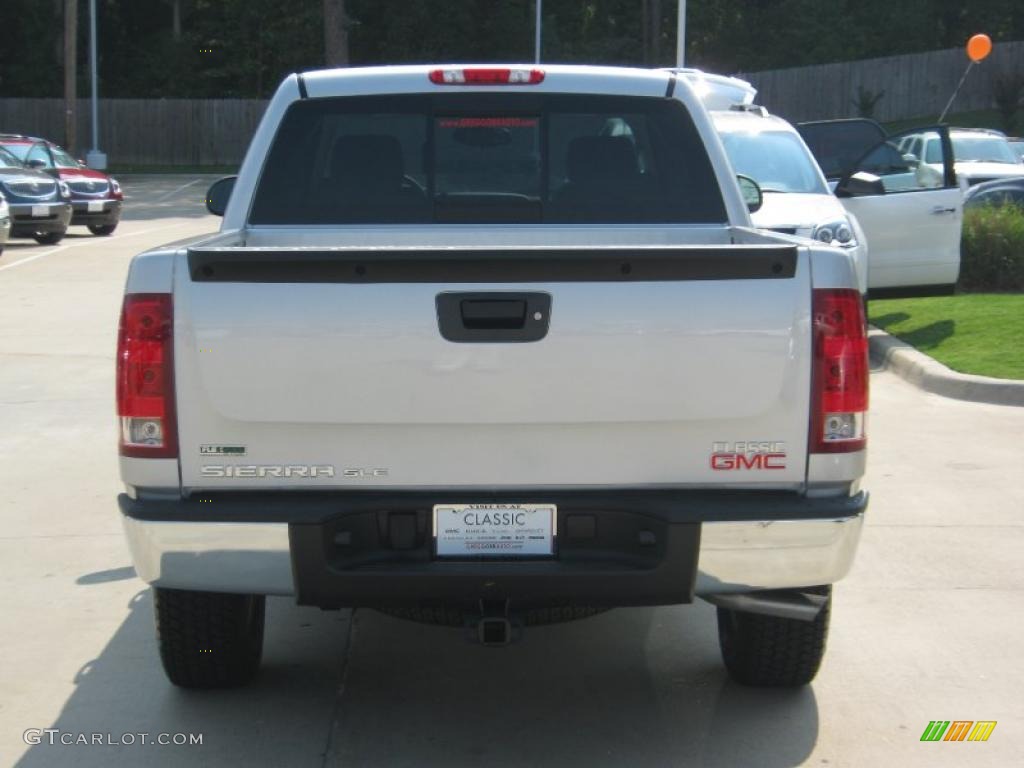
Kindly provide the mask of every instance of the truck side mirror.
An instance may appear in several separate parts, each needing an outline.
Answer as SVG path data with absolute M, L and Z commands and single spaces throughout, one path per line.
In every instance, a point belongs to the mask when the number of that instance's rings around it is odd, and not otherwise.
M 212 184 L 207 193 L 206 198 L 206 207 L 211 214 L 219 216 L 223 216 L 227 206 L 236 181 L 238 176 L 229 176 L 220 179 Z
M 750 213 L 754 213 L 762 207 L 763 201 L 763 193 L 756 181 L 749 177 L 741 174 L 737 174 L 737 179 L 741 193 Z
M 835 195 L 839 198 L 884 195 L 886 191 L 882 179 L 876 175 L 862 171 L 853 174 L 841 180 L 834 190 Z

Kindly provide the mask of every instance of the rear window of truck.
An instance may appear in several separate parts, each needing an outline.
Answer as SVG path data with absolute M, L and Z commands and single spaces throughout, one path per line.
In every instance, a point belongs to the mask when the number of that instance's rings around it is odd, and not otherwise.
M 294 103 L 285 114 L 267 156 L 250 211 L 250 223 L 268 225 L 460 223 L 718 223 L 726 221 L 725 209 L 706 149 L 684 105 L 672 99 L 558 94 L 491 94 L 487 93 L 353 97 L 305 100 Z

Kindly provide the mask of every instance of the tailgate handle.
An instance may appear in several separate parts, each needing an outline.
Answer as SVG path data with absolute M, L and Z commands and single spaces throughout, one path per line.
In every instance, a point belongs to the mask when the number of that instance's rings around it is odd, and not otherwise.
M 464 327 L 468 329 L 521 329 L 524 325 L 526 317 L 526 301 L 505 299 L 497 300 L 487 300 L 467 299 L 460 302 L 462 319 Z
M 454 342 L 505 343 L 538 341 L 547 335 L 551 302 L 550 294 L 539 292 L 446 292 L 437 295 L 436 302 L 439 330 L 446 340 Z

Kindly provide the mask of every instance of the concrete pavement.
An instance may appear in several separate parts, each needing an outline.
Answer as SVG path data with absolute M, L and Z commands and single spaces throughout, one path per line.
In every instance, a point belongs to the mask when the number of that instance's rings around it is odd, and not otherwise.
M 1021 462 L 1024 409 L 955 401 L 920 391 L 885 371 L 874 374 L 868 487 L 873 496 L 859 557 L 850 577 L 837 588 L 829 653 L 815 685 L 799 691 L 751 691 L 729 683 L 719 662 L 713 609 L 708 605 L 614 611 L 580 623 L 528 630 L 523 643 L 499 651 L 467 645 L 457 631 L 409 624 L 369 611 L 321 612 L 270 599 L 264 669 L 255 684 L 242 690 L 206 693 L 182 692 L 165 682 L 156 653 L 150 592 L 134 575 L 118 521 L 113 392 L 114 344 L 127 260 L 140 249 L 213 230 L 217 222 L 201 212 L 205 179 L 124 179 L 134 203 L 113 238 L 76 237 L 63 251 L 29 244 L 8 249 L 0 260 L 0 667 L 0 765 L 37 766 L 177 765 L 402 766 L 446 765 L 735 766 L 1004 766 L 1024 763 L 1024 592 Z M 202 733 L 202 746 L 98 745 L 26 744 L 22 736 L 29 727 L 75 734 Z M 987 743 L 920 743 L 923 728 L 932 720 L 998 720 Z

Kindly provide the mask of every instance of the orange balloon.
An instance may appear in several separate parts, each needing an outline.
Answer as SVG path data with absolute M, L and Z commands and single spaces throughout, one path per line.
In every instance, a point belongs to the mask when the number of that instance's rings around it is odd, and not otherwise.
M 983 60 L 991 53 L 992 47 L 991 39 L 986 34 L 975 34 L 969 40 L 966 47 L 967 55 L 973 62 L 977 63 Z

